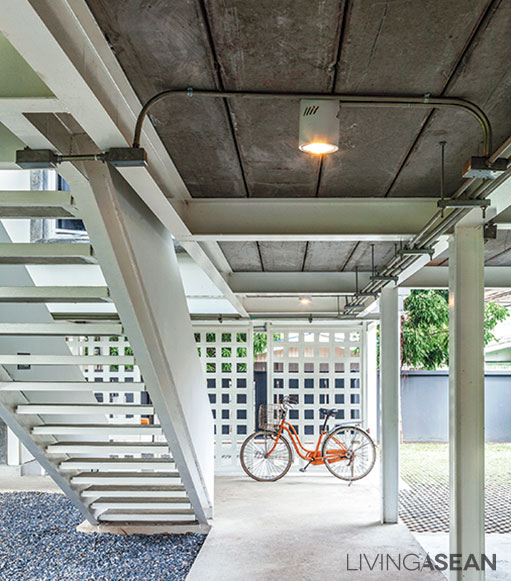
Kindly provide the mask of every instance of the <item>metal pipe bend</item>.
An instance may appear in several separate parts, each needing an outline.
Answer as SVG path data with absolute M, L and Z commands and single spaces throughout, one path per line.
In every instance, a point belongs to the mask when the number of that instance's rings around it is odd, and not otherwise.
M 137 118 L 134 134 L 133 145 L 134 149 L 140 147 L 140 142 L 143 123 L 151 107 L 160 101 L 172 96 L 185 96 L 189 97 L 198 96 L 209 98 L 273 99 L 302 99 L 337 100 L 346 106 L 357 107 L 396 107 L 405 108 L 410 107 L 433 108 L 452 108 L 462 110 L 470 114 L 478 120 L 483 133 L 483 155 L 487 156 L 491 154 L 492 138 L 492 128 L 488 117 L 480 107 L 473 103 L 464 99 L 447 97 L 433 97 L 428 94 L 419 96 L 349 95 L 351 94 L 293 93 L 245 91 L 221 91 L 197 90 L 189 88 L 186 89 L 170 89 L 159 92 L 149 99 L 142 108 Z

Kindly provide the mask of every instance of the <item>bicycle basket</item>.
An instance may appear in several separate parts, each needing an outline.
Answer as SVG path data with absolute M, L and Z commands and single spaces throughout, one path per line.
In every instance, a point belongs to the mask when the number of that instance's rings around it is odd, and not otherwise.
M 280 424 L 282 417 L 282 406 L 279 404 L 260 404 L 258 414 L 258 419 L 259 429 L 264 430 L 274 430 L 278 428 Z

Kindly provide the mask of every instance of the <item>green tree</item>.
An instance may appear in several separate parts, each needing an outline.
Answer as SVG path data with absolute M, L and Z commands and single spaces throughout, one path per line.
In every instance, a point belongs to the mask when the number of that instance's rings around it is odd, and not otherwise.
M 254 349 L 254 355 L 260 355 L 264 353 L 266 349 L 267 345 L 267 333 L 254 333 L 253 343 Z
M 402 321 L 402 353 L 401 364 L 412 368 L 433 370 L 444 365 L 448 365 L 449 359 L 448 339 L 449 323 L 448 292 L 443 290 L 413 290 L 405 300 Z M 485 304 L 484 333 L 485 345 L 495 338 L 492 332 L 496 325 L 507 318 L 509 314 L 506 307 L 491 302 Z

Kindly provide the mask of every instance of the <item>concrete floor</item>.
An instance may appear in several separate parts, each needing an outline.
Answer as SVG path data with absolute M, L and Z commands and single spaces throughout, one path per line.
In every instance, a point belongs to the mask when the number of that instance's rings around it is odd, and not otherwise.
M 381 570 L 378 564 L 372 572 L 366 563 L 360 571 L 360 559 L 366 555 L 371 564 L 379 554 L 389 555 L 394 559 L 413 553 L 422 557 L 426 554 L 413 535 L 401 524 L 383 526 L 379 524 L 379 501 L 378 478 L 376 471 L 365 479 L 351 486 L 327 474 L 323 467 L 316 467 L 305 474 L 291 473 L 276 483 L 260 483 L 240 474 L 217 476 L 216 481 L 216 504 L 214 525 L 188 576 L 186 581 L 269 581 L 287 579 L 306 581 L 330 579 L 397 579 L 446 580 L 442 573 L 429 571 Z
M 485 540 L 486 545 L 485 552 L 488 555 L 496 554 L 497 558 L 497 571 L 486 570 L 485 581 L 509 581 L 511 578 L 511 534 L 486 533 Z M 448 533 L 413 533 L 419 542 L 428 553 L 432 555 L 443 553 L 446 554 L 449 552 L 449 537 Z

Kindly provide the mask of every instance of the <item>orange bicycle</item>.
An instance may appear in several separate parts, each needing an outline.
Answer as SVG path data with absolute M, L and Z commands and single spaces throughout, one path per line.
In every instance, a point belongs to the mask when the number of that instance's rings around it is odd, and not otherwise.
M 304 472 L 309 466 L 323 464 L 337 478 L 351 482 L 365 477 L 373 468 L 376 458 L 376 447 L 370 435 L 360 427 L 343 424 L 329 432 L 328 427 L 329 418 L 336 415 L 338 410 L 321 408 L 320 413 L 324 421 L 314 450 L 309 450 L 303 446 L 295 429 L 286 419 L 288 409 L 298 402 L 288 395 L 281 404 L 260 404 L 258 415 L 260 429 L 249 436 L 242 445 L 240 455 L 241 464 L 245 472 L 252 478 L 258 481 L 275 481 L 283 477 L 289 470 L 293 462 L 293 453 L 287 435 L 291 441 L 299 457 L 308 462 L 300 471 Z

